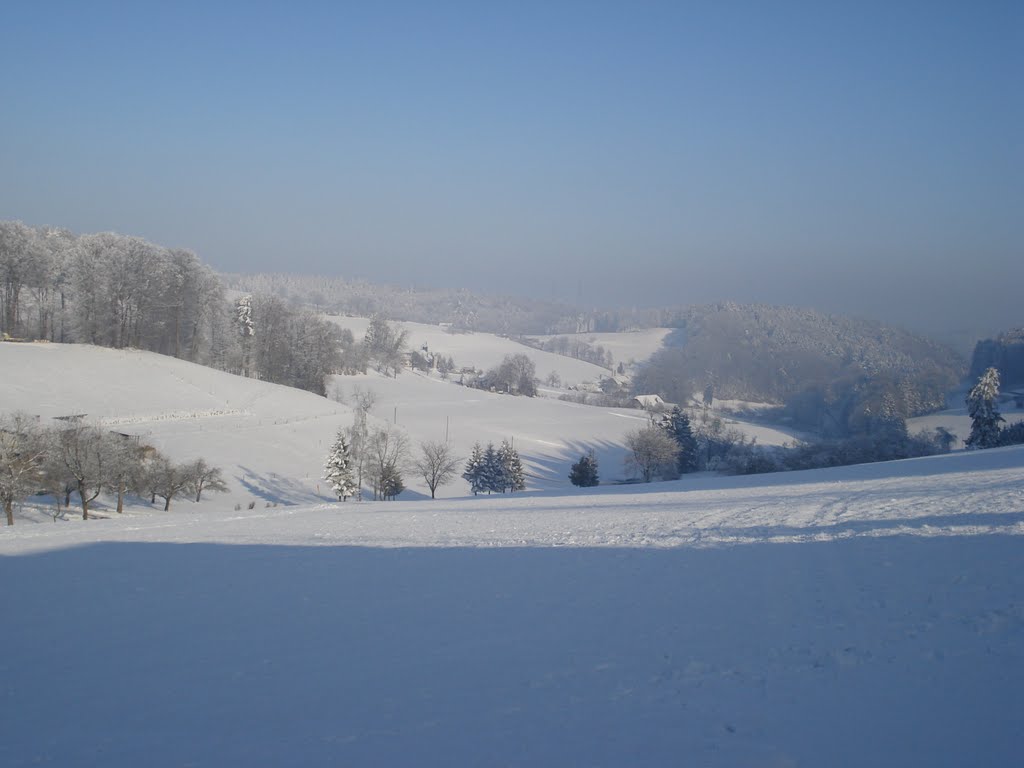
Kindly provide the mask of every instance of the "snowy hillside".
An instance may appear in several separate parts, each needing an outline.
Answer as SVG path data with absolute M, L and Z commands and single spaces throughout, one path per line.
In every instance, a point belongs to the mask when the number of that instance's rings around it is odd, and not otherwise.
M 58 765 L 152 766 L 207 765 L 809 766 L 1012 765 L 1019 760 L 1024 665 L 1024 573 L 1019 566 L 1024 530 L 1024 447 L 801 473 L 509 497 L 173 514 L 9 529 L 0 533 L 0 577 L 3 583 L 5 716 L 0 721 L 0 765 Z
M 338 428 L 353 423 L 350 407 L 300 390 L 239 377 L 153 353 L 92 347 L 87 345 L 0 344 L 0 393 L 5 411 L 21 410 L 48 418 L 84 413 L 112 429 L 134 435 L 180 461 L 202 457 L 223 468 L 232 492 L 203 502 L 220 506 L 308 503 L 332 498 L 321 478 L 326 452 Z M 586 449 L 596 449 L 604 480 L 623 479 L 623 435 L 646 422 L 645 414 L 636 410 L 594 408 L 551 399 L 514 397 L 475 390 L 406 371 L 396 379 L 376 375 L 335 377 L 329 389 L 349 400 L 356 388 L 376 393 L 377 401 L 370 416 L 379 424 L 396 422 L 407 433 L 414 448 L 422 440 L 449 440 L 459 456 L 467 457 L 474 442 L 514 441 L 528 470 L 528 489 L 568 488 L 568 468 Z M 778 444 L 792 439 L 790 433 L 765 427 L 736 424 L 764 444 Z M 496 337 L 478 333 L 460 338 L 475 359 L 483 358 Z M 428 494 L 422 481 L 407 472 L 405 499 Z M 458 480 L 438 490 L 441 497 L 468 495 L 466 483 Z M 550 354 L 569 370 L 589 364 Z
M 506 355 L 524 354 L 534 362 L 537 376 L 543 381 L 550 373 L 556 372 L 565 384 L 578 385 L 586 381 L 595 382 L 611 373 L 606 369 L 590 363 L 530 348 L 511 339 L 487 333 L 451 333 L 439 326 L 407 322 L 393 322 L 394 326 L 408 331 L 408 347 L 417 350 L 426 345 L 433 354 L 442 354 L 453 359 L 457 367 L 472 367 L 478 370 L 487 370 L 498 366 Z M 325 315 L 324 317 L 340 327 L 350 329 L 356 339 L 364 338 L 370 319 L 355 317 Z

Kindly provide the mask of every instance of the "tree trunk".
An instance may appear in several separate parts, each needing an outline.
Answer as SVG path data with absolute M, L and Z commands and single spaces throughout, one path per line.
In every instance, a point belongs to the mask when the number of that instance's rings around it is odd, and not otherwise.
M 4 507 L 6 516 L 7 526 L 14 526 L 13 508 L 12 500 L 4 500 Z
M 171 498 L 172 497 L 167 497 L 166 496 L 165 501 L 164 511 L 168 511 L 170 506 Z
M 123 482 L 119 482 L 118 489 L 117 506 L 116 510 L 118 514 L 123 514 L 123 501 L 124 499 L 125 487 Z

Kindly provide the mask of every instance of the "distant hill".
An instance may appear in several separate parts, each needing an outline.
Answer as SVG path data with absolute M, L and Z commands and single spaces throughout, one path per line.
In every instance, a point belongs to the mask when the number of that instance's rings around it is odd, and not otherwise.
M 946 393 L 958 383 L 966 367 L 962 358 L 954 351 L 919 335 L 867 319 L 828 314 L 805 308 L 722 303 L 688 308 L 675 317 L 676 330 L 666 339 L 666 348 L 655 355 L 636 381 L 636 388 L 658 393 L 677 403 L 708 387 L 716 398 L 795 404 L 797 396 L 813 392 L 825 407 L 852 398 L 863 405 L 887 396 L 895 410 L 905 417 L 943 408 Z M 795 414 L 795 419 L 806 424 L 808 419 Z
M 994 339 L 988 339 L 978 342 L 973 352 L 970 370 L 970 376 L 972 381 L 981 376 L 987 368 L 994 367 L 999 369 L 1002 387 L 1024 387 L 1024 328 L 1016 328 L 1001 334 Z

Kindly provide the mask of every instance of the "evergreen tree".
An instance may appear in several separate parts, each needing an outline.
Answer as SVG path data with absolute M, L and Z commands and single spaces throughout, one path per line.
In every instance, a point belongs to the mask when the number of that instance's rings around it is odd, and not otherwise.
M 484 451 L 479 443 L 475 443 L 462 476 L 470 484 L 472 493 L 476 495 L 483 490 L 487 490 L 484 484 Z
M 679 407 L 675 406 L 670 413 L 663 416 L 659 425 L 677 444 L 679 449 L 677 464 L 678 473 L 682 474 L 695 471 L 698 465 L 698 446 L 696 438 L 693 434 L 689 418 Z
M 483 454 L 482 471 L 482 490 L 486 490 L 489 494 L 493 492 L 504 492 L 504 487 L 503 468 L 497 451 L 494 447 L 493 443 L 489 443 Z
M 598 464 L 593 451 L 590 451 L 581 457 L 579 461 L 572 465 L 569 478 L 573 485 L 581 487 L 590 487 L 599 485 L 598 468 Z
M 971 390 L 966 399 L 969 414 L 972 420 L 971 432 L 965 443 L 969 449 L 994 447 L 1000 443 L 1000 423 L 1004 421 L 999 413 L 997 404 L 1000 382 L 998 369 L 989 367 Z
M 523 467 L 518 453 L 508 441 L 503 441 L 501 447 L 498 451 L 499 475 L 499 485 L 502 492 L 508 491 L 512 492 L 525 490 L 525 477 Z
M 390 464 L 384 468 L 380 482 L 380 497 L 384 500 L 394 500 L 405 488 L 401 473 L 395 464 Z
M 349 446 L 344 431 L 339 431 L 335 441 L 332 446 L 325 465 L 325 478 L 342 501 L 346 501 L 348 497 L 355 495 L 357 487 L 353 474 L 353 470 Z

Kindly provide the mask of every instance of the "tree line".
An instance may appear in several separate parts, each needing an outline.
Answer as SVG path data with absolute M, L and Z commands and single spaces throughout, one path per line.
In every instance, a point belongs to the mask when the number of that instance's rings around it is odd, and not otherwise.
M 188 491 L 198 503 L 204 492 L 227 492 L 221 469 L 210 465 L 202 458 L 178 464 L 151 446 L 140 444 L 134 437 L 111 432 L 75 416 L 54 427 L 43 427 L 38 418 L 22 413 L 0 416 L 0 498 L 8 525 L 14 525 L 14 505 L 32 496 L 41 494 L 53 496 L 55 520 L 67 512 L 73 496 L 77 496 L 83 519 L 89 519 L 92 503 L 105 492 L 116 498 L 116 513 L 122 513 L 127 495 L 133 494 L 154 504 L 159 496 L 164 502 L 163 510 L 169 510 L 173 499 Z
M 340 366 L 337 328 L 310 311 L 302 311 L 273 295 L 246 296 L 235 302 L 227 301 L 221 279 L 191 251 L 162 247 L 137 237 L 108 233 L 76 235 L 63 228 L 34 228 L 17 221 L 0 221 L 0 338 L 34 340 L 147 350 L 240 374 L 325 394 L 325 376 Z

